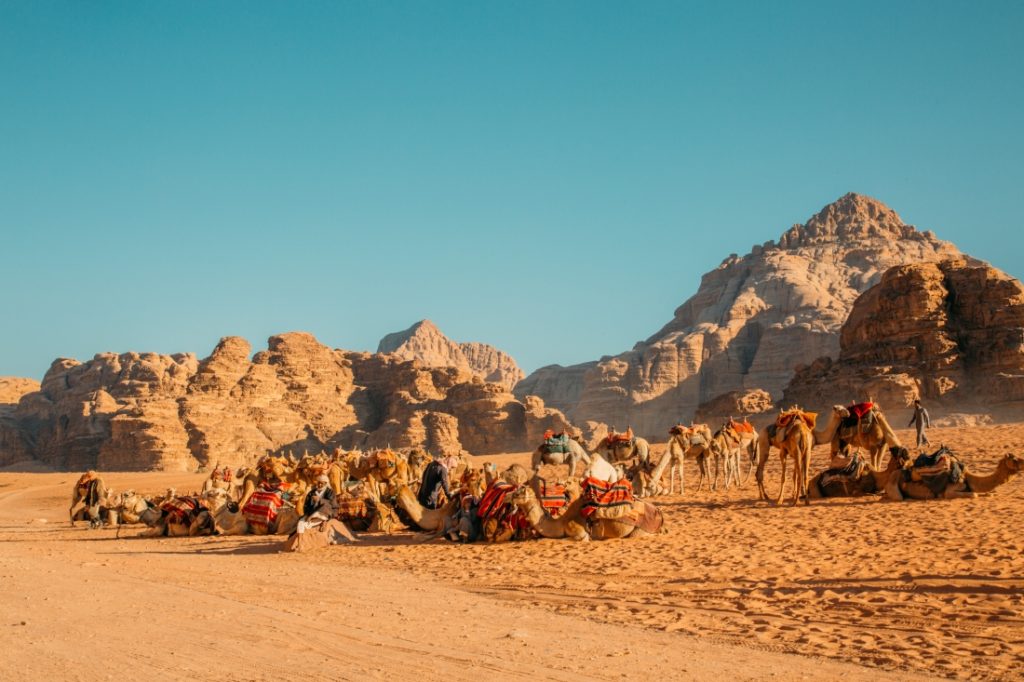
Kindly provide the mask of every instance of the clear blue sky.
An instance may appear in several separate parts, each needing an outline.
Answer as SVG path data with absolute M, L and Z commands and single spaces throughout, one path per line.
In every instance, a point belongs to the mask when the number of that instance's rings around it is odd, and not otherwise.
M 380 337 L 426 316 L 457 341 L 487 341 L 511 353 L 527 371 L 549 363 L 569 364 L 623 351 L 660 328 L 723 257 L 774 237 L 850 190 L 875 196 L 915 223 L 1019 278 L 1024 274 L 1020 195 L 1024 184 L 1024 2 L 737 3 L 513 2 L 0 2 L 0 11 L 0 375 L 41 377 L 54 357 L 132 350 L 209 353 L 221 335 L 244 335 L 259 351 L 270 334 L 305 329 L 333 347 L 374 350 Z

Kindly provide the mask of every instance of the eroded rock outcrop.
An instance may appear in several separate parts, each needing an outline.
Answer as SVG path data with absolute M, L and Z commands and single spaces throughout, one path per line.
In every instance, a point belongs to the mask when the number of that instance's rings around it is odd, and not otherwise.
M 907 408 L 917 396 L 931 406 L 954 408 L 998 406 L 1024 402 L 1024 284 L 991 266 L 957 259 L 896 267 L 885 273 L 880 282 L 858 298 L 840 335 L 839 358 L 822 357 L 798 371 L 785 391 L 784 404 L 822 405 L 871 398 L 888 408 Z
M 151 470 L 191 470 L 201 464 L 250 463 L 267 452 L 296 453 L 334 448 L 421 447 L 435 453 L 489 454 L 533 449 L 545 428 L 567 426 L 563 414 L 546 408 L 539 399 L 519 403 L 504 385 L 486 382 L 468 368 L 427 366 L 418 360 L 404 360 L 395 354 L 370 354 L 331 349 L 306 333 L 296 332 L 270 337 L 267 350 L 252 355 L 249 342 L 235 336 L 222 339 L 210 356 L 199 362 L 191 353 L 170 356 L 147 353 L 101 354 L 84 363 L 69 359 L 55 360 L 38 389 L 23 395 L 0 423 L 0 465 L 33 458 L 57 469 Z
M 894 211 L 870 197 L 848 193 L 803 224 L 794 226 L 775 241 L 756 246 L 745 256 L 731 255 L 715 270 L 704 275 L 697 293 L 676 310 L 674 319 L 631 351 L 599 361 L 565 368 L 554 366 L 539 369 L 515 387 L 516 396 L 538 395 L 578 424 L 588 420 L 634 428 L 639 434 L 661 438 L 668 424 L 691 420 L 700 405 L 729 392 L 762 389 L 778 400 L 798 365 L 814 357 L 839 355 L 839 331 L 858 296 L 878 281 L 884 272 L 895 265 L 957 257 L 960 252 L 951 244 L 905 224 Z
M 694 418 L 694 422 L 710 424 L 715 429 L 730 417 L 736 419 L 747 418 L 773 411 L 775 407 L 769 393 L 761 389 L 752 389 L 744 391 L 733 391 L 719 396 L 701 405 L 697 410 Z
M 489 345 L 475 342 L 457 343 L 449 339 L 429 320 L 422 320 L 406 330 L 387 335 L 379 342 L 378 353 L 390 353 L 407 360 L 418 360 L 425 365 L 435 367 L 454 367 L 467 370 L 488 382 L 500 384 L 510 390 L 525 376 L 511 356 Z

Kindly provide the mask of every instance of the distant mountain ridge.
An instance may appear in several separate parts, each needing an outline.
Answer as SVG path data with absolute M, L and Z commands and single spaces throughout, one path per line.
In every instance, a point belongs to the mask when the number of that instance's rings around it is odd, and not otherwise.
M 714 270 L 703 275 L 698 292 L 678 307 L 672 320 L 633 349 L 610 358 L 567 367 L 555 365 L 539 369 L 518 384 L 513 392 L 520 398 L 536 394 L 552 407 L 562 410 L 572 422 L 598 421 L 622 428 L 631 426 L 642 435 L 661 437 L 671 424 L 692 419 L 699 406 L 729 392 L 764 389 L 775 399 L 780 399 L 797 366 L 822 356 L 835 357 L 839 354 L 839 332 L 858 296 L 879 281 L 883 273 L 893 266 L 955 258 L 962 255 L 954 245 L 904 223 L 897 213 L 879 201 L 852 192 L 826 206 L 804 224 L 791 227 L 779 239 L 756 246 L 745 256 L 730 255 Z
M 467 370 L 489 382 L 499 384 L 510 390 L 525 376 L 513 358 L 508 354 L 489 345 L 475 342 L 459 343 L 450 340 L 432 321 L 424 319 L 416 323 L 406 330 L 385 335 L 379 342 L 377 352 L 393 354 L 405 360 L 417 360 L 429 367 L 454 367 Z

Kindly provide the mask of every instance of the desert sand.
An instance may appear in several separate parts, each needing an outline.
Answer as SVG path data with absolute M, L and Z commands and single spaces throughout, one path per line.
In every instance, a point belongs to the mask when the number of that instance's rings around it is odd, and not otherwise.
M 278 554 L 281 537 L 141 538 L 142 526 L 97 530 L 69 527 L 65 512 L 76 473 L 0 473 L 0 679 L 103 679 L 125 673 L 152 679 L 554 679 L 935 679 L 1012 679 L 1024 677 L 1024 540 L 1020 528 L 1024 476 L 974 500 L 890 503 L 875 498 L 817 501 L 807 508 L 758 503 L 753 477 L 740 489 L 694 492 L 696 468 L 688 461 L 687 495 L 654 498 L 666 513 L 668 533 L 634 540 L 583 543 L 543 540 L 501 545 L 422 543 L 418 534 L 364 535 L 358 545 L 330 547 L 307 554 Z M 1024 453 L 1024 424 L 931 429 L 932 442 L 950 445 L 976 472 L 989 472 L 1004 452 Z M 107 486 L 147 491 L 199 489 L 204 474 L 103 473 Z M 777 490 L 779 473 L 774 455 L 767 477 L 770 491 Z M 825 468 L 827 448 L 815 448 L 812 470 Z M 525 462 L 525 453 L 477 459 Z

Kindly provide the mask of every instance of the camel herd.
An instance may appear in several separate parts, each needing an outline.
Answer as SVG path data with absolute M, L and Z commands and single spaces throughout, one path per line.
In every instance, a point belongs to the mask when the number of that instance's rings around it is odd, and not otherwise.
M 775 421 L 761 429 L 729 419 L 715 432 L 703 424 L 673 425 L 665 453 L 654 462 L 649 442 L 631 432 L 611 433 L 590 451 L 576 438 L 548 433 L 532 456 L 532 471 L 516 464 L 499 473 L 493 463 L 474 469 L 466 458 L 445 458 L 453 496 L 438 509 L 426 509 L 415 494 L 431 457 L 419 449 L 403 453 L 393 450 L 306 455 L 299 459 L 268 455 L 251 468 L 214 467 L 201 492 L 183 496 L 170 489 L 163 495 L 146 497 L 129 490 L 115 495 L 95 472 L 87 472 L 75 485 L 70 513 L 72 522 L 87 519 L 91 525 L 143 523 L 151 534 L 172 536 L 256 534 L 292 534 L 300 517 L 301 501 L 319 476 L 326 476 L 346 515 L 336 517 L 350 523 L 365 521 L 360 530 L 389 532 L 403 525 L 449 539 L 498 541 L 534 537 L 586 540 L 630 537 L 664 530 L 660 512 L 647 498 L 676 492 L 685 494 L 684 459 L 694 458 L 700 473 L 698 492 L 706 480 L 713 491 L 724 473 L 723 486 L 743 485 L 755 471 L 759 498 L 769 500 L 763 473 L 773 450 L 780 456 L 781 482 L 774 502 L 780 505 L 792 480 L 791 504 L 821 498 L 880 494 L 891 500 L 965 497 L 991 491 L 1024 469 L 1024 459 L 1007 453 L 989 475 L 974 474 L 944 447 L 932 457 L 911 458 L 877 405 L 834 406 L 824 427 L 817 430 L 817 414 L 794 408 L 781 412 Z M 832 467 L 811 477 L 808 464 L 813 446 L 829 443 L 833 457 Z M 568 465 L 569 479 L 556 484 L 540 477 L 541 464 Z M 881 462 L 886 451 L 891 455 L 884 469 Z

